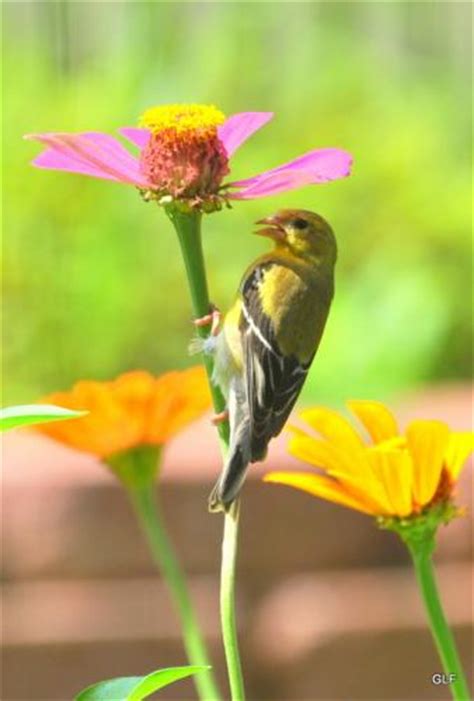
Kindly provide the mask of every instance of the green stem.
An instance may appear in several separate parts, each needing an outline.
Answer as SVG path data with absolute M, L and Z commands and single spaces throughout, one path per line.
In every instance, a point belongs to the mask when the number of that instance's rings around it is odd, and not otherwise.
M 138 485 L 127 490 L 151 550 L 153 558 L 161 571 L 168 586 L 176 608 L 181 620 L 185 647 L 189 661 L 192 665 L 205 666 L 211 667 L 205 644 L 201 634 L 186 585 L 185 579 L 175 555 L 161 518 L 160 509 L 154 498 L 153 483 Z M 193 677 L 201 701 L 220 701 L 221 697 L 211 669 Z
M 221 593 L 220 600 L 222 633 L 232 701 L 244 701 L 244 690 L 235 618 L 235 575 L 239 520 L 238 515 L 238 505 L 225 515 L 221 575 Z M 182 212 L 175 208 L 169 208 L 167 212 L 177 232 L 185 265 L 193 312 L 197 319 L 208 314 L 210 310 L 210 304 L 202 245 L 201 230 L 201 214 L 197 212 Z M 213 363 L 212 356 L 204 354 L 204 362 L 208 376 L 215 411 L 220 414 L 225 408 L 225 400 L 219 389 L 212 383 Z M 225 457 L 229 444 L 229 425 L 227 421 L 220 424 L 218 428 L 222 455 Z M 205 339 L 210 331 L 198 326 L 198 334 Z
M 222 547 L 221 580 L 220 603 L 222 632 L 230 685 L 232 701 L 245 701 L 245 692 L 239 652 L 235 610 L 235 578 L 237 551 L 239 518 L 239 503 L 237 500 L 225 515 L 224 532 Z
M 201 220 L 202 216 L 200 212 L 183 213 L 175 208 L 170 208 L 167 213 L 173 224 L 177 233 L 185 266 L 194 317 L 201 318 L 207 315 L 211 310 L 202 245 L 201 226 Z M 220 413 L 226 408 L 226 402 L 220 390 L 212 381 L 213 365 L 213 357 L 209 354 L 203 353 L 203 361 L 207 372 L 215 413 Z M 226 452 L 229 440 L 229 426 L 227 421 L 219 424 L 218 428 L 222 451 Z M 205 327 L 197 327 L 197 333 L 202 338 L 207 338 L 209 334 L 209 329 Z
M 452 696 L 455 701 L 469 701 L 470 694 L 459 658 L 454 638 L 446 620 L 441 603 L 437 586 L 432 558 L 432 552 L 435 544 L 423 543 L 408 545 L 414 563 L 415 571 L 430 625 L 432 634 L 446 675 L 451 680 L 450 687 Z

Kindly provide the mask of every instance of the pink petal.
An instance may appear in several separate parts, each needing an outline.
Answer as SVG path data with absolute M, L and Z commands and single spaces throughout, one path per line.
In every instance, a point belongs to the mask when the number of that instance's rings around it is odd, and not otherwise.
M 226 150 L 229 157 L 238 149 L 240 145 L 248 139 L 254 132 L 258 130 L 265 124 L 272 119 L 274 113 L 268 112 L 243 112 L 231 116 L 223 125 L 218 128 L 218 135 Z
M 353 157 L 348 153 L 339 149 L 328 148 L 312 151 L 276 168 L 269 170 L 250 178 L 230 183 L 230 186 L 239 188 L 238 192 L 232 193 L 228 197 L 235 199 L 252 199 L 276 194 L 310 184 L 316 184 L 349 176 Z
M 39 168 L 65 171 L 87 175 L 100 178 L 112 180 L 116 181 L 116 178 L 73 157 L 64 154 L 51 148 L 44 151 L 32 161 L 32 165 Z
M 39 167 L 63 170 L 85 174 L 147 188 L 148 183 L 139 170 L 139 162 L 117 141 L 109 135 L 96 132 L 86 132 L 81 134 L 63 133 L 50 133 L 29 135 L 25 138 L 36 140 L 46 145 L 49 149 L 32 162 Z
M 122 135 L 132 143 L 142 149 L 146 146 L 152 133 L 148 129 L 129 127 L 119 128 L 118 131 Z
M 102 160 L 102 167 L 108 169 L 116 171 L 121 181 L 125 182 L 126 178 L 130 184 L 147 185 L 146 180 L 139 170 L 139 160 L 128 152 L 123 145 L 110 135 L 98 132 L 86 132 L 84 135 L 87 141 L 91 141 L 100 152 L 100 156 Z M 91 156 L 94 157 L 94 152 Z

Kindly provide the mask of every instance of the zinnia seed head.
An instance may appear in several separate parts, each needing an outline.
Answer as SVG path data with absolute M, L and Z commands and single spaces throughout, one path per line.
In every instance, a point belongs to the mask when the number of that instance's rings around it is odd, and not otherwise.
M 224 146 L 219 138 L 217 127 L 225 122 L 225 115 L 212 105 L 199 105 L 192 104 L 153 107 L 146 111 L 140 119 L 140 126 L 150 129 L 152 135 L 147 145 L 142 151 L 140 164 L 143 175 L 157 187 L 154 195 L 159 199 L 170 194 L 175 199 L 186 200 L 194 205 L 215 199 L 223 179 L 229 172 L 228 157 Z

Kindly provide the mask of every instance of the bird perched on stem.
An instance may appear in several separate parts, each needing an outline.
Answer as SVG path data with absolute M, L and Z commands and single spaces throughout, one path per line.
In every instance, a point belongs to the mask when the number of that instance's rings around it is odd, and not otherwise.
M 216 326 L 217 312 L 196 322 L 200 324 L 213 322 L 213 332 L 204 349 L 215 353 L 214 378 L 226 398 L 230 427 L 230 445 L 225 465 L 209 499 L 210 511 L 227 511 L 238 495 L 249 463 L 262 460 L 266 454 L 269 441 L 281 432 L 300 392 L 322 336 L 334 291 L 334 270 L 337 254 L 336 240 L 329 224 L 319 215 L 309 211 L 285 209 L 257 222 L 262 228 L 255 233 L 271 238 L 275 245 L 272 251 L 261 256 L 248 268 L 241 282 L 236 301 L 226 315 L 220 332 Z

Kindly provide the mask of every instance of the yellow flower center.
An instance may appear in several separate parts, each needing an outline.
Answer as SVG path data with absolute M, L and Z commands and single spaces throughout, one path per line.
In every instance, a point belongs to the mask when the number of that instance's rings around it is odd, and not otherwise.
M 149 195 L 159 200 L 163 197 L 186 200 L 189 206 L 201 207 L 205 203 L 209 211 L 219 206 L 219 191 L 223 178 L 229 173 L 228 156 L 224 145 L 220 140 L 217 127 L 225 122 L 225 115 L 212 105 L 189 104 L 151 107 L 141 117 L 140 126 L 151 130 L 151 137 L 141 153 L 140 160 L 141 172 L 151 184 Z
M 172 104 L 174 105 L 158 106 L 150 108 L 144 112 L 139 121 L 139 126 L 147 128 L 156 134 L 165 130 L 172 130 L 178 134 L 187 132 L 198 131 L 209 131 L 214 132 L 218 126 L 224 123 L 226 118 L 224 114 L 213 105 L 185 104 Z

